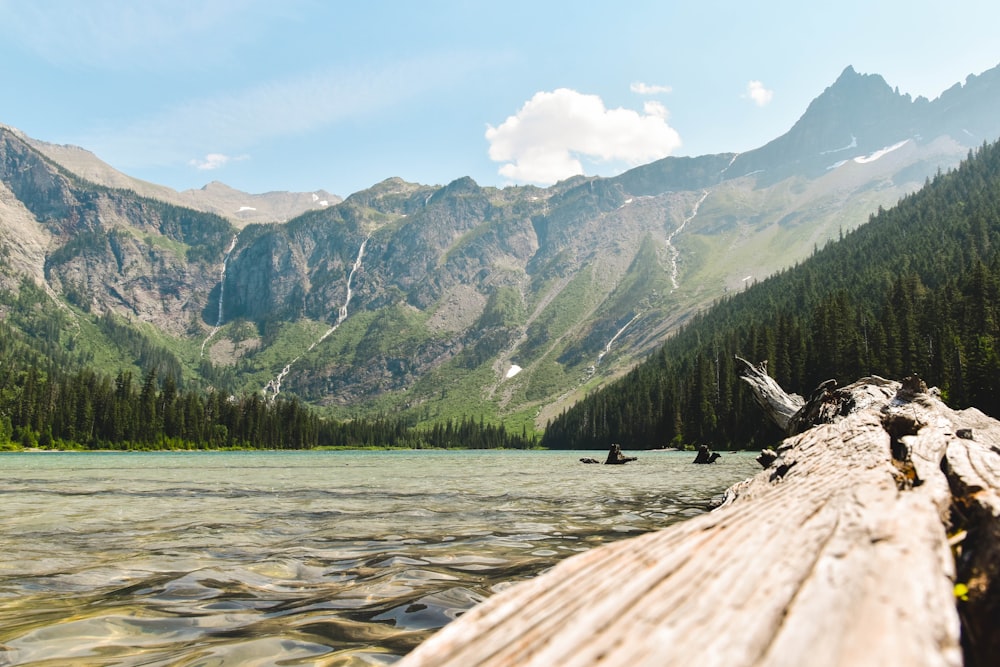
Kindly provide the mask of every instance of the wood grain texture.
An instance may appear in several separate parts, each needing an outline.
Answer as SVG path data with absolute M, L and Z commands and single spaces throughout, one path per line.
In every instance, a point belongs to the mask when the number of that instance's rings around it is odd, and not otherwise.
M 666 529 L 578 554 L 533 580 L 516 585 L 481 604 L 441 630 L 399 663 L 405 667 L 653 665 L 810 665 L 814 666 L 961 665 L 963 657 L 955 595 L 956 569 L 948 533 L 957 497 L 983 496 L 972 502 L 996 520 L 1000 485 L 1000 424 L 976 412 L 953 412 L 931 394 L 879 379 L 848 386 L 823 399 L 833 408 L 836 398 L 861 407 L 857 411 L 832 409 L 835 419 L 783 441 L 773 465 L 730 490 L 723 505 L 714 511 Z M 975 440 L 957 437 L 961 429 L 972 429 Z M 995 576 L 987 573 L 982 579 L 987 589 Z

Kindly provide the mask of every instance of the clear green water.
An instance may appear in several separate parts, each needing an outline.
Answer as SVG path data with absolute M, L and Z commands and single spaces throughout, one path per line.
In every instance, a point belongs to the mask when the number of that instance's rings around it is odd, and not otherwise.
M 759 469 L 751 454 L 726 455 L 716 465 L 694 466 L 692 453 L 639 453 L 639 461 L 623 466 L 583 465 L 577 460 L 594 452 L 426 452 L 29 453 L 0 455 L 0 665 L 390 665 L 440 627 L 492 593 L 537 574 L 577 552 L 703 513 L 713 496 Z

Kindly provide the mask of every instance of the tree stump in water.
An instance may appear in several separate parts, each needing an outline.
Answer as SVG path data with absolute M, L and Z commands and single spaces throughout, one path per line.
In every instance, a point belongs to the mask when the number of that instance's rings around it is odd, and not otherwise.
M 697 455 L 693 462 L 696 464 L 708 464 L 713 463 L 722 456 L 716 452 L 711 452 L 710 448 L 707 445 L 703 444 L 699 446 Z
M 777 394 L 759 397 L 795 434 L 779 445 L 769 466 L 751 479 L 731 487 L 719 509 L 656 532 L 603 546 L 567 559 L 541 576 L 504 590 L 442 629 L 401 662 L 402 666 L 693 665 L 727 667 L 750 665 L 872 666 L 905 665 L 992 665 L 1000 652 L 1000 423 L 975 410 L 952 411 L 917 381 L 892 382 L 879 378 L 867 378 L 844 388 L 825 387 L 806 402 Z M 755 375 L 751 385 L 784 392 Z M 803 431 L 809 418 L 820 424 Z
M 611 445 L 605 464 L 610 465 L 614 465 L 623 464 L 637 460 L 637 457 L 627 457 L 623 455 L 619 444 L 616 443 Z

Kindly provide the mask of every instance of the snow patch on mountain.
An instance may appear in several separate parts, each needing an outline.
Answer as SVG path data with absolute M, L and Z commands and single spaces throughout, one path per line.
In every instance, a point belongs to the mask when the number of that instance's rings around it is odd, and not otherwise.
M 910 142 L 910 139 L 906 139 L 891 146 L 883 148 L 870 154 L 871 155 L 855 157 L 854 162 L 862 164 L 873 162 L 898 149 Z
M 847 163 L 852 161 L 858 164 L 866 164 L 874 162 L 906 145 L 912 139 L 907 139 L 883 148 L 866 155 L 859 156 L 849 159 L 841 160 L 827 167 L 828 171 L 834 170 L 842 166 Z
M 858 145 L 856 136 L 852 134 L 850 143 L 840 148 L 833 149 L 820 152 L 820 155 L 824 155 L 841 152 L 857 148 Z

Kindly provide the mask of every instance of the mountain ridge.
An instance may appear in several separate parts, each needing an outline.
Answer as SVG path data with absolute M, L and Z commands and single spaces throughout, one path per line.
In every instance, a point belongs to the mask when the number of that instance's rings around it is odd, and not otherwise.
M 131 190 L 143 196 L 173 204 L 219 215 L 228 219 L 239 227 L 255 223 L 283 222 L 308 211 L 339 203 L 343 198 L 323 190 L 308 192 L 273 191 L 255 194 L 242 192 L 218 181 L 211 181 L 200 188 L 178 191 L 169 187 L 134 178 L 106 164 L 90 151 L 75 145 L 50 143 L 29 137 L 16 128 L 0 124 L 23 139 L 38 151 L 69 172 L 89 182 L 115 189 Z
M 607 449 L 612 442 L 631 449 L 709 442 L 718 449 L 759 448 L 782 438 L 744 389 L 736 371 L 736 357 L 766 360 L 768 373 L 782 386 L 805 395 L 816 386 L 850 382 L 862 376 L 903 377 L 913 374 L 934 387 L 950 405 L 961 408 L 973 406 L 991 415 L 1000 415 L 998 340 L 1000 336 L 1000 221 L 991 213 L 1000 199 L 1000 144 L 1000 140 L 976 149 L 956 169 L 936 175 L 925 186 L 808 259 L 695 316 L 691 326 L 674 337 L 622 381 L 592 394 L 554 419 L 542 440 L 546 447 Z
M 976 133 L 1000 134 L 1000 122 L 988 113 L 1000 99 L 995 68 L 932 101 L 917 102 L 892 90 L 879 75 L 860 75 L 849 66 L 810 106 L 791 130 L 754 151 L 693 157 L 668 157 L 610 178 L 574 177 L 550 187 L 483 187 L 467 176 L 438 187 L 390 178 L 328 206 L 307 211 L 283 223 L 246 224 L 86 181 L 16 134 L 0 130 L 0 242 L 14 258 L 6 284 L 16 290 L 16 275 L 29 275 L 82 316 L 107 313 L 139 327 L 176 356 L 184 381 L 209 383 L 232 392 L 257 392 L 280 375 L 282 390 L 343 416 L 381 411 L 405 412 L 424 422 L 469 414 L 533 421 L 538 426 L 582 396 L 627 371 L 695 313 L 719 299 L 800 260 L 964 158 Z M 225 184 L 207 184 L 203 192 L 228 193 Z M 954 137 L 956 124 L 973 128 Z

